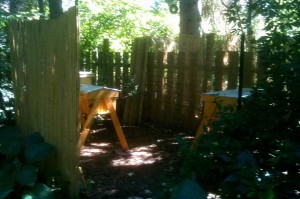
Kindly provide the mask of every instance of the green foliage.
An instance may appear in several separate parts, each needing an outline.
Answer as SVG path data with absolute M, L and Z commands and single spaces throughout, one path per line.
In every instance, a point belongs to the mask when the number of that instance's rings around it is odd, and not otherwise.
M 7 36 L 7 19 L 8 21 L 7 13 L 1 6 L 0 9 L 0 88 L 2 88 L 6 83 L 11 81 L 10 71 L 9 56 L 9 50 Z
M 82 51 L 91 51 L 91 49 L 99 49 L 102 43 L 103 39 L 108 39 L 112 41 L 111 48 L 114 50 L 129 50 L 134 38 L 145 36 L 150 36 L 156 38 L 167 38 L 171 36 L 171 31 L 167 24 L 163 12 L 157 12 L 157 10 L 152 11 L 143 7 L 137 3 L 139 1 L 111 0 L 109 1 L 93 1 L 92 3 L 89 1 L 80 1 L 79 10 L 81 24 L 80 27 L 80 42 Z
M 269 58 L 266 61 L 273 64 L 288 63 L 300 63 L 300 21 L 299 23 L 300 9 L 299 11 L 300 2 L 295 0 L 286 0 L 284 1 L 273 1 L 268 3 L 259 1 L 256 2 L 256 6 L 259 13 L 264 17 L 265 21 L 265 26 L 264 31 L 267 33 L 257 41 L 257 46 L 259 50 L 263 53 L 261 57 L 265 57 Z
M 9 123 L 5 120 L 8 120 L 10 124 L 14 115 L 12 110 L 13 106 L 12 81 L 11 68 L 10 61 L 10 54 L 8 34 L 8 24 L 9 20 L 16 19 L 35 19 L 39 18 L 39 14 L 37 8 L 37 2 L 33 0 L 23 1 L 17 0 L 10 4 L 8 0 L 0 1 L 0 91 L 2 94 L 0 97 L 3 97 L 3 99 L 0 99 L 0 125 L 4 122 Z
M 235 22 L 238 27 L 243 31 L 252 29 L 250 20 L 259 16 L 265 23 L 264 36 L 253 42 L 254 46 L 259 53 L 259 61 L 265 68 L 265 75 L 253 89 L 251 96 L 243 101 L 243 109 L 237 112 L 229 111 L 223 107 L 218 106 L 221 110 L 221 118 L 212 124 L 212 130 L 203 134 L 199 140 L 198 147 L 195 151 L 184 146 L 181 152 L 184 160 L 179 175 L 181 179 L 188 178 L 195 172 L 197 181 L 208 192 L 217 194 L 224 198 L 261 198 L 265 199 L 280 198 L 299 198 L 300 146 L 300 94 L 298 90 L 300 85 L 300 57 L 299 2 L 291 0 L 283 1 L 249 1 L 245 4 L 239 4 L 239 1 L 230 1 L 234 4 L 229 4 L 227 16 L 231 22 Z
M 300 59 L 300 45 L 299 47 L 300 39 L 300 24 L 299 20 L 300 12 L 299 8 L 300 4 L 299 0 L 289 0 L 277 1 L 261 0 L 259 1 L 247 0 L 245 4 L 240 1 L 232 0 L 228 5 L 226 13 L 227 19 L 235 25 L 237 30 L 245 32 L 248 31 L 247 34 L 251 34 L 254 27 L 254 21 L 261 21 L 264 25 L 261 31 L 262 36 L 255 41 L 251 41 L 256 48 L 261 54 L 261 57 L 266 64 L 267 67 L 284 63 L 299 63 Z
M 214 123 L 211 131 L 206 133 L 200 137 L 197 150 L 191 152 L 187 147 L 182 151 L 185 161 L 181 170 L 182 176 L 189 176 L 192 172 L 196 172 L 197 180 L 203 187 L 206 191 L 221 195 L 221 198 L 294 198 L 299 197 L 299 191 L 300 183 L 299 179 L 300 165 L 300 101 L 298 89 L 300 85 L 300 65 L 283 65 L 269 71 L 268 75 L 270 78 L 266 81 L 259 83 L 257 87 L 253 88 L 252 95 L 244 101 L 243 109 L 237 112 L 223 112 L 220 119 Z
M 207 195 L 203 189 L 194 181 L 189 179 L 186 179 L 174 188 L 174 190 L 173 190 L 170 198 L 173 199 L 207 199 Z
M 61 175 L 56 173 L 56 175 L 52 172 L 43 173 L 43 171 L 39 165 L 48 159 L 54 151 L 54 147 L 44 141 L 43 137 L 37 132 L 32 134 L 25 138 L 20 135 L 20 130 L 15 127 L 5 127 L 0 130 L 0 156 L 1 160 L 0 167 L 0 198 L 29 198 L 52 199 L 59 197 L 57 190 L 64 187 L 64 184 L 57 184 L 63 181 L 58 180 Z

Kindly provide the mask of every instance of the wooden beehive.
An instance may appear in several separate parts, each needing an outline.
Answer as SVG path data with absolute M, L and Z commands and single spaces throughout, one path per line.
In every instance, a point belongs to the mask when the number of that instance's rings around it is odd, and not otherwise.
M 85 71 L 80 71 L 79 73 L 80 79 L 80 83 L 83 84 L 92 84 L 94 83 L 94 79 L 95 75 L 91 72 Z
M 113 100 L 114 107 L 116 108 L 116 100 L 119 96 L 119 90 L 105 87 L 92 85 L 86 84 L 81 84 L 80 87 L 80 108 L 81 114 L 85 114 L 88 115 L 95 101 L 95 100 L 109 98 Z M 99 107 L 98 105 L 97 111 L 99 114 L 103 114 L 108 113 L 108 111 L 106 105 L 102 103 L 99 103 Z

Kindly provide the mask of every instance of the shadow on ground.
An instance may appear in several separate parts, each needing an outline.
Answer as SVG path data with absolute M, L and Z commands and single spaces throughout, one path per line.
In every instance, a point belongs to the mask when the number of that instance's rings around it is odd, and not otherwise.
M 178 171 L 178 166 L 180 165 L 179 146 L 176 138 L 179 136 L 191 141 L 193 134 L 182 131 L 169 129 L 163 126 L 155 126 L 152 124 L 145 124 L 141 126 L 123 126 L 123 130 L 129 146 L 130 153 L 121 153 L 121 146 L 118 140 L 117 135 L 111 123 L 98 121 L 93 127 L 92 132 L 89 136 L 86 145 L 81 149 L 80 164 L 83 171 L 85 180 L 88 187 L 88 198 L 103 199 L 112 199 L 155 198 L 155 195 L 164 189 L 164 178 L 168 178 L 175 175 Z

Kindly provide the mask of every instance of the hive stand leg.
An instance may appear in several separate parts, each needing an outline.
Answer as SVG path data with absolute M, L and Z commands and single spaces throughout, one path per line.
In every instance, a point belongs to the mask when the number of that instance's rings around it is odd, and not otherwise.
M 208 124 L 211 120 L 216 111 L 216 105 L 213 103 L 209 103 L 211 104 L 206 104 L 204 107 L 204 116 L 201 122 L 200 126 L 199 126 L 197 131 L 193 142 L 191 148 L 194 149 L 197 147 L 198 140 L 201 135 L 203 134 L 204 128 L 204 127 L 208 125 Z
M 90 131 L 90 128 L 92 124 L 94 117 L 96 113 L 97 109 L 99 106 L 101 102 L 101 99 L 96 99 L 94 102 L 92 107 L 88 115 L 86 121 L 85 119 L 83 126 L 82 124 L 82 129 L 80 137 L 79 145 L 80 149 L 85 143 L 85 141 Z
M 114 126 L 117 133 L 117 135 L 122 147 L 122 150 L 126 152 L 127 150 L 128 152 L 128 145 L 125 137 L 121 126 L 117 115 L 113 104 L 113 100 L 108 98 L 104 99 L 102 99 L 103 101 L 103 103 L 105 103 L 108 109 L 111 116 L 112 121 Z

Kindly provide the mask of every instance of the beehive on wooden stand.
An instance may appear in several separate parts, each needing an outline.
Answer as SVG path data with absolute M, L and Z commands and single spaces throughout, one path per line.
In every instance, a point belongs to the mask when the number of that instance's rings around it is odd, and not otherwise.
M 119 96 L 120 91 L 116 89 L 99 86 L 92 85 L 88 84 L 80 84 L 80 100 L 81 122 L 80 148 L 84 145 L 84 144 L 90 130 L 90 127 L 96 114 L 110 114 L 113 123 L 122 147 L 123 152 L 128 150 L 128 145 L 126 140 L 116 112 L 116 100 Z
M 218 111 L 217 104 L 218 104 L 224 107 L 228 106 L 232 106 L 235 110 L 237 106 L 238 94 L 238 89 L 230 89 L 230 90 L 205 93 L 203 94 L 202 98 L 204 110 L 203 111 L 203 118 L 199 126 L 195 136 L 194 141 L 191 148 L 195 148 L 197 144 L 197 141 L 204 131 L 205 126 L 207 126 L 212 120 L 215 115 Z M 244 99 L 250 96 L 251 94 L 251 88 L 243 88 L 242 91 L 242 96 L 240 96 Z
M 80 87 L 80 107 L 81 115 L 85 115 L 84 114 L 88 115 L 90 112 L 94 104 L 97 99 L 108 99 L 112 100 L 113 105 L 116 110 L 116 100 L 119 96 L 119 90 L 105 87 L 92 85 L 86 84 L 81 84 Z M 103 114 L 108 113 L 108 110 L 104 103 L 100 103 L 97 107 L 97 113 L 99 114 Z

